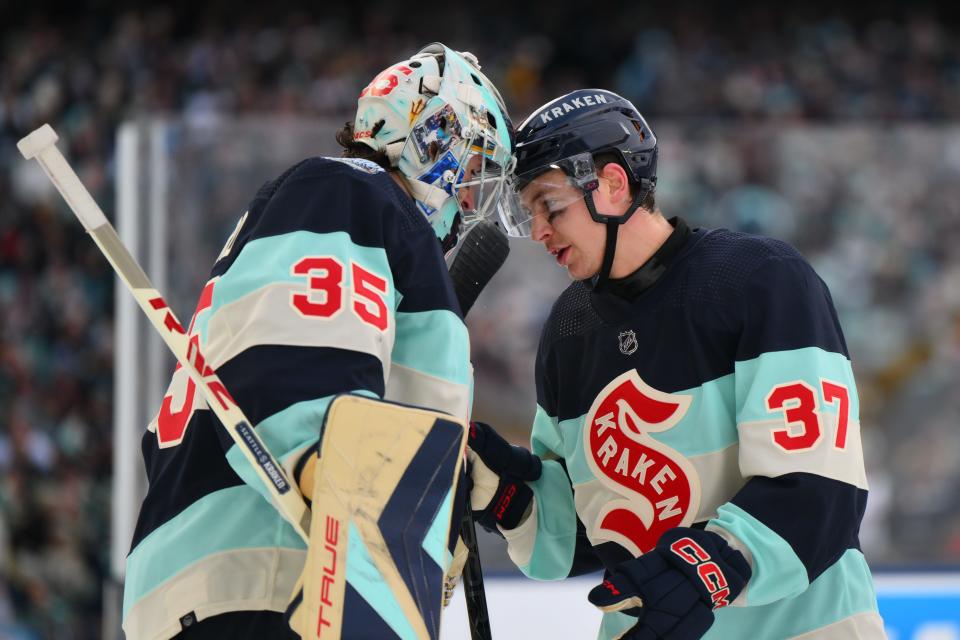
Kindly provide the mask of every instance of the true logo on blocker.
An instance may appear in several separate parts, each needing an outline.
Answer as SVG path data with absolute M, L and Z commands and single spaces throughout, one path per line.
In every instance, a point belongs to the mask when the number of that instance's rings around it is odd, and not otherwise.
M 696 516 L 700 501 L 700 484 L 695 468 L 682 454 L 648 435 L 665 431 L 677 425 L 690 407 L 693 396 L 661 392 L 647 385 L 633 368 L 610 382 L 598 395 L 586 417 L 584 432 L 585 457 L 592 472 L 604 487 L 622 497 L 608 502 L 600 511 L 590 536 L 596 541 L 607 540 L 619 543 L 636 556 L 649 551 L 666 530 L 678 526 L 690 526 Z

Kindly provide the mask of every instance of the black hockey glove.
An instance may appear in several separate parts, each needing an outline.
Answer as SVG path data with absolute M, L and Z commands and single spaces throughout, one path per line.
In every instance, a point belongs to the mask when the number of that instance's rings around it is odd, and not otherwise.
M 626 640 L 698 640 L 709 630 L 714 620 L 713 610 L 728 605 L 740 594 L 752 574 L 751 568 L 741 553 L 731 548 L 721 536 L 704 530 L 679 527 L 665 532 L 654 549 L 643 555 L 620 564 L 615 572 L 600 585 L 592 589 L 588 596 L 590 602 L 605 612 L 619 611 L 638 618 L 638 623 L 620 637 Z
M 468 443 L 470 501 L 475 521 L 486 529 L 498 533 L 496 525 L 510 530 L 519 525 L 533 498 L 533 491 L 524 483 L 539 479 L 542 469 L 540 459 L 525 448 L 508 443 L 489 425 L 477 422 L 471 422 Z

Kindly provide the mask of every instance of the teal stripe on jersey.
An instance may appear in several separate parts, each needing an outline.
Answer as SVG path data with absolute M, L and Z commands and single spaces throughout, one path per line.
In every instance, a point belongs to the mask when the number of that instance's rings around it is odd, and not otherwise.
M 451 487 L 423 540 L 422 547 L 445 573 L 449 567 L 449 561 L 450 555 L 447 546 L 449 530 L 452 525 L 450 519 L 452 514 L 453 496 L 453 489 Z
M 725 449 L 738 441 L 733 402 L 734 376 L 730 374 L 704 383 L 699 387 L 677 392 L 679 394 L 693 396 L 690 408 L 677 425 L 667 431 L 648 434 L 653 438 L 688 457 L 716 452 Z
M 373 610 L 377 612 L 394 632 L 402 639 L 415 640 L 416 635 L 392 591 L 387 587 L 382 575 L 376 566 L 355 524 L 351 520 L 349 527 L 347 564 L 347 581 L 370 606 Z
M 715 526 L 720 527 L 734 535 L 751 551 L 753 572 L 747 591 L 747 605 L 760 605 L 796 595 L 802 592 L 808 585 L 806 569 L 788 542 L 750 514 L 733 503 L 725 503 L 718 508 L 718 516 L 708 522 L 708 527 Z
M 849 413 L 851 421 L 859 417 L 859 402 L 850 361 L 843 354 L 826 351 L 817 347 L 810 347 L 794 350 L 765 353 L 752 360 L 737 362 L 735 366 L 737 383 L 736 392 L 739 414 L 736 421 L 741 422 L 768 420 L 781 414 L 771 414 L 766 407 L 766 397 L 775 386 L 799 380 L 811 386 L 815 391 L 821 411 L 825 413 L 837 413 L 839 402 L 824 403 L 822 397 L 821 378 L 844 385 L 850 390 Z
M 667 431 L 647 434 L 654 439 L 689 457 L 721 451 L 738 442 L 738 435 L 734 418 L 735 410 L 730 403 L 733 396 L 734 376 L 728 375 L 705 383 L 697 388 L 682 391 L 677 394 L 693 396 L 690 409 L 676 425 Z M 538 405 L 535 417 L 533 431 L 535 440 L 566 459 L 571 479 L 574 485 L 582 484 L 595 478 L 588 468 L 583 449 L 583 431 L 586 415 L 558 422 Z M 703 425 L 710 425 L 709 430 Z
M 256 433 L 273 456 L 282 464 L 286 462 L 288 454 L 301 452 L 306 445 L 311 445 L 317 441 L 329 405 L 336 396 L 327 396 L 322 398 L 297 403 L 286 408 L 261 421 L 256 427 Z M 227 452 L 226 457 L 230 465 L 243 481 L 271 500 L 271 495 L 254 469 L 237 445 L 233 444 Z M 353 394 L 379 399 L 378 395 L 366 390 L 353 390 Z
M 235 261 L 214 287 L 211 312 L 198 319 L 194 330 L 205 338 L 207 322 L 222 307 L 232 303 L 265 286 L 285 282 L 302 284 L 306 293 L 308 289 L 308 277 L 291 273 L 292 266 L 305 256 L 330 256 L 339 260 L 343 267 L 343 289 L 346 293 L 352 290 L 352 273 L 349 262 L 356 262 L 369 271 L 387 280 L 388 284 L 384 300 L 388 309 L 392 310 L 396 308 L 397 301 L 393 279 L 385 249 L 360 246 L 353 243 L 347 232 L 318 233 L 301 230 L 279 236 L 254 239 L 245 245 Z
M 536 455 L 549 458 L 558 456 L 566 458 L 569 454 L 563 435 L 563 431 L 558 424 L 556 417 L 550 415 L 538 404 L 536 408 L 531 437 L 532 450 Z
M 237 549 L 267 547 L 305 548 L 302 542 L 289 526 L 282 526 L 276 509 L 250 488 L 244 485 L 220 490 L 202 497 L 173 518 L 156 529 L 140 542 L 128 557 L 123 612 L 124 620 L 136 602 L 192 564 L 208 556 Z
M 586 416 L 585 415 L 578 418 L 561 421 L 559 427 L 564 442 L 568 443 L 564 454 L 572 484 L 577 486 L 596 478 L 589 469 L 583 449 L 583 429 Z
M 801 595 L 761 606 L 730 606 L 717 611 L 714 624 L 702 640 L 724 640 L 743 637 L 747 629 L 752 640 L 787 640 L 825 627 L 858 614 L 878 611 L 869 569 L 861 552 L 850 548 L 838 561 L 819 577 Z M 636 618 L 617 613 L 605 614 L 598 639 L 611 640 L 636 623 Z
M 572 492 L 566 473 L 557 461 L 543 461 L 542 475 L 539 479 L 528 484 L 533 490 L 536 502 L 538 522 L 533 550 L 529 564 L 520 568 L 525 575 L 540 580 L 557 580 L 567 577 L 572 565 L 575 546 L 577 525 Z
M 601 626 L 597 636 L 597 640 L 613 640 L 620 637 L 624 631 L 637 624 L 638 618 L 619 613 L 605 613 L 602 617 Z
M 469 337 L 465 323 L 453 312 L 446 309 L 412 313 L 396 312 L 396 339 L 391 356 L 392 362 L 457 384 L 468 385 L 471 379 Z
M 876 598 L 869 570 L 862 553 L 855 549 L 848 549 L 840 559 L 810 585 L 808 589 L 798 596 L 787 601 L 781 601 L 758 607 L 729 607 L 718 612 L 715 624 L 704 638 L 708 640 L 716 640 L 734 637 L 744 629 L 751 629 L 751 637 L 757 640 L 791 638 L 834 623 L 858 613 L 877 612 Z

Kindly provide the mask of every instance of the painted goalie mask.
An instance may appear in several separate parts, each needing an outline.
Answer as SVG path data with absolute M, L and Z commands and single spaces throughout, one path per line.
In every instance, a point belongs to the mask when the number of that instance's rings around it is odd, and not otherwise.
M 447 250 L 456 245 L 458 229 L 493 214 L 503 217 L 504 211 L 515 207 L 515 194 L 508 184 L 513 168 L 512 150 L 513 126 L 497 89 L 481 72 L 474 56 L 435 43 L 426 47 L 412 57 L 381 72 L 361 93 L 354 128 L 356 140 L 385 153 L 393 166 L 398 169 L 416 203 Z

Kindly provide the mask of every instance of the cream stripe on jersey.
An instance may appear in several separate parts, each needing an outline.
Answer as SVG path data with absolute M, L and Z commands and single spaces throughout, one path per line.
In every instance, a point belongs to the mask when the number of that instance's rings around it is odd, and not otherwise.
M 744 422 L 738 425 L 740 448 L 740 466 L 744 477 L 756 476 L 776 477 L 791 473 L 800 472 L 814 474 L 850 484 L 864 490 L 868 489 L 864 465 L 859 421 L 851 420 L 847 428 L 846 441 L 842 449 L 835 447 L 837 415 L 824 413 L 820 415 L 823 432 L 818 442 L 811 449 L 800 451 L 786 451 L 775 442 L 772 434 L 785 428 L 784 419 Z
M 788 640 L 881 640 L 887 638 L 881 616 L 875 612 L 864 612 L 849 617 L 832 624 L 813 631 L 792 637 Z
M 292 306 L 291 297 L 294 293 L 306 293 L 306 286 L 298 283 L 280 282 L 259 288 L 232 303 L 219 307 L 209 321 L 203 352 L 215 369 L 250 347 L 264 344 L 277 345 L 337 348 L 369 354 L 379 359 L 383 365 L 385 379 L 389 374 L 390 355 L 394 341 L 395 322 L 390 322 L 386 331 L 382 332 L 359 318 L 347 304 L 330 318 L 304 317 Z
M 167 640 L 183 631 L 178 619 L 192 611 L 201 620 L 226 612 L 242 610 L 260 610 L 283 611 L 306 559 L 306 551 L 274 547 L 231 550 L 208 556 L 193 563 L 142 598 L 131 608 L 123 624 L 123 629 L 128 640 Z
M 470 406 L 470 387 L 424 373 L 418 370 L 394 364 L 386 384 L 385 399 L 420 406 L 447 413 L 460 418 L 467 419 Z
M 701 522 L 716 516 L 717 508 L 728 501 L 744 484 L 745 480 L 740 474 L 738 463 L 738 445 L 731 445 L 719 451 L 687 458 L 696 470 L 701 493 L 700 505 L 697 513 L 691 522 Z M 574 498 L 578 515 L 584 523 L 598 522 L 600 513 L 610 502 L 622 498 L 618 494 L 609 489 L 597 479 L 574 486 Z M 590 537 L 592 544 L 597 544 L 607 541 Z

